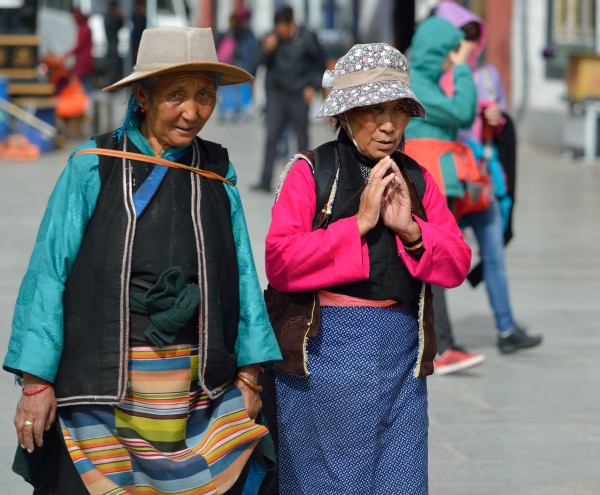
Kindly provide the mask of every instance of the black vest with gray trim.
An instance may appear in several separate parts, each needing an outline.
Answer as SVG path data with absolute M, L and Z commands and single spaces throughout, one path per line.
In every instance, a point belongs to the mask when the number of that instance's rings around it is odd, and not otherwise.
M 238 267 L 230 214 L 231 204 L 223 183 L 181 170 L 169 170 L 148 208 L 140 218 L 136 218 L 133 200 L 135 176 L 140 164 L 125 159 L 99 156 L 100 191 L 95 209 L 68 278 L 63 298 L 64 314 L 64 346 L 55 385 L 58 406 L 93 403 L 116 404 L 123 401 L 127 388 L 130 321 L 129 302 L 129 286 L 132 268 L 142 255 L 147 265 L 177 251 L 166 247 L 173 236 L 183 240 L 193 253 L 185 275 L 199 284 L 202 293 L 198 314 L 199 382 L 211 398 L 217 397 L 234 381 L 238 361 L 234 352 L 239 320 L 239 286 Z M 178 161 L 226 176 L 229 163 L 227 151 L 219 145 L 196 138 L 187 154 Z M 111 133 L 95 137 L 98 148 L 123 149 L 123 140 L 118 143 Z M 153 202 L 179 206 L 176 213 L 168 208 L 151 208 Z M 127 151 L 139 152 L 130 141 L 126 146 Z M 162 260 L 167 265 L 178 260 Z M 162 228 L 152 229 L 153 222 Z M 159 273 L 163 267 L 155 267 Z

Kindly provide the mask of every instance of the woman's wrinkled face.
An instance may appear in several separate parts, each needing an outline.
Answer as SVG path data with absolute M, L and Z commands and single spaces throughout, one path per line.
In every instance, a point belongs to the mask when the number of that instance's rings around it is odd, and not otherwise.
M 410 119 L 410 108 L 408 102 L 403 99 L 356 108 L 346 112 L 346 117 L 351 129 L 351 136 L 355 140 L 360 152 L 367 157 L 374 160 L 378 160 L 392 154 L 399 147 L 405 129 Z
M 217 88 L 215 83 L 210 77 L 187 72 L 164 75 L 160 77 L 155 87 L 150 92 L 144 92 L 139 86 L 135 88 L 135 96 L 142 105 L 145 111 L 145 118 L 142 124 L 142 132 L 151 144 L 155 144 L 164 150 L 170 147 L 177 147 L 189 144 L 200 131 L 213 113 L 216 103 Z

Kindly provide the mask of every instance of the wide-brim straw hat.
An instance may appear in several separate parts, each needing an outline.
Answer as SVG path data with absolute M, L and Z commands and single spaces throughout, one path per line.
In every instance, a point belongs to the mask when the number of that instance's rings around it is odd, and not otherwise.
M 196 71 L 203 72 L 212 72 L 216 74 L 215 81 L 218 85 L 228 85 L 246 82 L 254 79 L 252 75 L 240 68 L 218 61 L 212 30 L 208 28 L 170 27 L 148 28 L 143 31 L 138 51 L 137 59 L 132 73 L 113 84 L 104 88 L 107 92 L 124 87 L 145 78 L 176 72 Z
M 412 90 L 410 82 L 409 65 L 406 58 L 400 51 L 385 43 L 373 43 L 369 44 L 356 44 L 343 56 L 336 63 L 334 69 L 325 71 L 322 86 L 332 90 L 323 103 L 317 117 L 331 117 L 339 115 L 354 108 L 382 103 L 399 99 L 407 99 L 410 106 L 410 115 L 425 118 L 425 109 Z

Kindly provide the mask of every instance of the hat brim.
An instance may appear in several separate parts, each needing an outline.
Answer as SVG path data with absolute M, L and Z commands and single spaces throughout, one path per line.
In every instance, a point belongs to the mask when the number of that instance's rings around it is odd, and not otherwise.
M 254 80 L 254 77 L 246 71 L 232 65 L 219 62 L 197 62 L 189 63 L 174 64 L 162 69 L 158 69 L 149 71 L 135 71 L 113 84 L 103 88 L 103 91 L 111 91 L 125 87 L 140 80 L 151 77 L 176 72 L 213 72 L 221 74 L 221 78 L 218 81 L 217 85 L 222 86 L 242 83 Z
M 409 100 L 411 117 L 417 117 L 426 118 L 425 108 L 418 99 L 408 84 L 400 81 L 380 81 L 372 83 L 343 89 L 332 90 L 323 103 L 317 117 L 331 117 L 342 114 L 350 109 L 366 106 L 383 103 L 400 99 L 405 99 Z

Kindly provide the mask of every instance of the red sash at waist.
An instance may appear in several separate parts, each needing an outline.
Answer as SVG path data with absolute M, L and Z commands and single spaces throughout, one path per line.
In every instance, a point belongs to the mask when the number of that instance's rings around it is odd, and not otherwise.
M 397 301 L 391 299 L 385 300 L 375 300 L 360 298 L 356 297 L 332 292 L 320 289 L 322 290 L 319 290 L 320 304 L 322 306 L 369 307 L 390 307 L 398 305 Z

